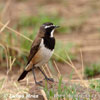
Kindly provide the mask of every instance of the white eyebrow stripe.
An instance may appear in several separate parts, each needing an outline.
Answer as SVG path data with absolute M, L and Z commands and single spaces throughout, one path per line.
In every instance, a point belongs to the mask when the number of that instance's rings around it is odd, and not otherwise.
M 45 26 L 45 29 L 50 27 L 55 25 L 48 25 L 50 26 Z

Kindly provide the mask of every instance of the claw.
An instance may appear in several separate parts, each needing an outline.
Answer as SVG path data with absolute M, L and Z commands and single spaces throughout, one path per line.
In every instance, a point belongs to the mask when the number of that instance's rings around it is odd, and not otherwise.
M 54 82 L 54 79 L 52 78 L 44 78 L 49 81 Z
M 38 81 L 40 82 L 36 82 L 36 84 L 42 86 L 42 83 L 41 85 L 42 81 Z

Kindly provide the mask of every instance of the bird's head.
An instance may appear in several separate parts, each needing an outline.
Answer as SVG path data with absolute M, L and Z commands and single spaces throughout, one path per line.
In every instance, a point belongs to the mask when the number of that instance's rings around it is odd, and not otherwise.
M 43 35 L 45 36 L 53 37 L 54 30 L 60 26 L 57 26 L 50 22 L 48 22 L 41 25 L 43 26 L 40 27 L 40 31 L 45 34 Z

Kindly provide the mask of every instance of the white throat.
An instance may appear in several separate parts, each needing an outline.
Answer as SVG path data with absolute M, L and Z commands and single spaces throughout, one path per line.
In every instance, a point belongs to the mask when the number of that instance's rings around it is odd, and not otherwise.
M 55 29 L 54 28 L 51 32 L 50 37 L 53 37 L 53 34 Z

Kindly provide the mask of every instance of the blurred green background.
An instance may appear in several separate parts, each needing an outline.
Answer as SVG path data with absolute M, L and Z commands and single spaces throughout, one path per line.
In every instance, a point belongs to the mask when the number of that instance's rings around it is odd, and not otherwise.
M 62 58 L 67 61 L 68 61 L 68 59 L 67 54 L 75 65 L 78 70 L 81 71 L 82 65 L 80 49 L 81 49 L 83 57 L 84 65 L 84 76 L 87 77 L 92 77 L 96 75 L 96 77 L 100 77 L 99 76 L 100 71 L 98 70 L 100 67 L 100 56 L 99 58 L 100 52 L 100 45 L 99 47 L 100 41 L 100 10 L 99 12 L 100 6 L 100 1 L 96 0 L 75 0 L 77 1 L 69 0 L 0 0 L 0 22 L 1 23 L 6 24 L 9 20 L 9 22 L 8 26 L 13 29 L 19 32 L 33 41 L 38 31 L 40 26 L 45 22 L 52 22 L 57 25 L 58 25 L 62 26 L 55 32 L 56 44 L 55 50 L 55 54 L 60 56 L 61 58 L 58 57 L 54 55 L 50 61 L 49 65 L 52 69 L 53 64 L 52 61 L 55 60 L 57 64 L 59 69 L 63 75 L 70 74 L 71 74 L 73 70 L 69 66 L 65 64 Z M 8 58 L 8 66 L 10 63 L 10 61 L 12 61 L 16 58 L 15 63 L 14 61 L 13 67 L 19 67 L 24 68 L 27 62 L 27 58 L 30 50 L 31 42 L 12 31 L 6 28 L 1 32 L 0 33 L 0 68 L 5 67 L 7 66 L 5 50 L 2 46 L 6 47 Z M 0 30 L 3 26 L 0 24 Z M 94 68 L 94 65 L 98 67 Z

